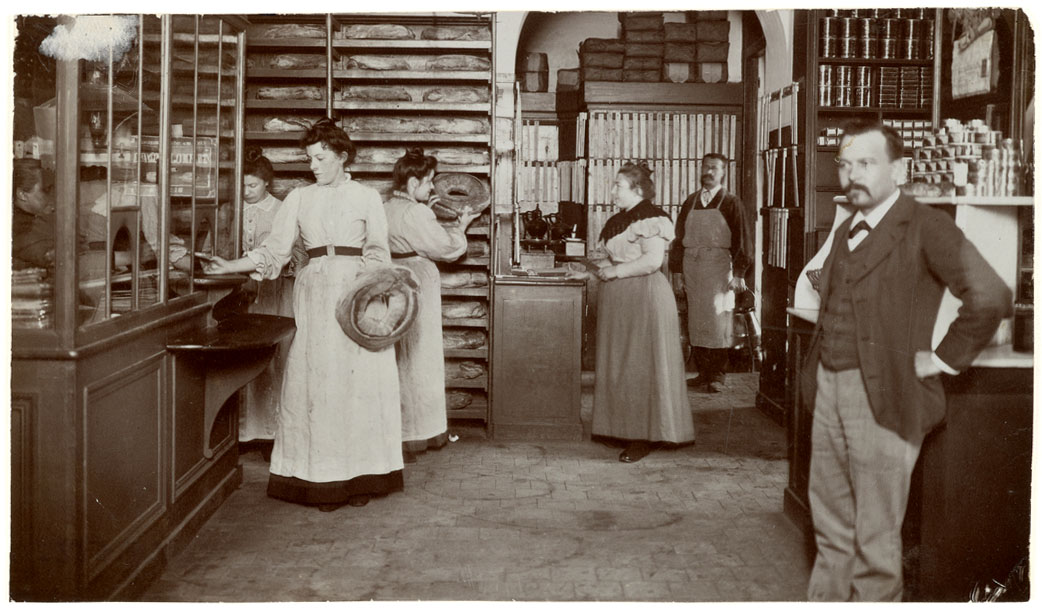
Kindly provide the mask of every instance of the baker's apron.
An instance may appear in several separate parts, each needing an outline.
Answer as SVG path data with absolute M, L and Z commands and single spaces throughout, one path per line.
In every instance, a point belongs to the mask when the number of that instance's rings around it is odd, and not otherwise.
M 687 296 L 689 341 L 692 346 L 708 348 L 728 348 L 733 346 L 733 313 L 735 301 L 734 292 L 728 287 L 732 278 L 731 243 L 731 232 L 724 217 L 717 207 L 702 208 L 696 202 L 689 211 L 685 223 L 683 271 L 685 291 Z

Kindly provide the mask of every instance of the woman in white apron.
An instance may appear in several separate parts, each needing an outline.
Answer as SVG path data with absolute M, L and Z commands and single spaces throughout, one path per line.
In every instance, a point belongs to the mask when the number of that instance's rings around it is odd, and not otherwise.
M 431 194 L 437 161 L 433 156 L 426 156 L 420 148 L 413 148 L 395 163 L 393 174 L 394 192 L 385 205 L 391 254 L 396 264 L 409 268 L 420 281 L 419 311 L 415 321 L 407 333 L 396 344 L 401 400 L 403 455 L 407 463 L 414 462 L 416 453 L 443 447 L 447 441 L 447 425 L 444 355 L 441 313 L 441 286 L 439 270 L 433 261 L 452 261 L 463 255 L 467 248 L 466 228 L 476 215 L 462 215 L 455 225 L 441 226 L 430 207 L 438 198 Z
M 386 218 L 378 191 L 353 181 L 346 168 L 354 157 L 354 147 L 349 138 L 331 119 L 322 119 L 306 132 L 303 141 L 317 183 L 292 190 L 276 215 L 271 232 L 261 245 L 234 262 L 216 258 L 205 266 L 208 273 L 252 272 L 256 277 L 274 279 L 291 258 L 294 241 L 300 236 L 310 258 L 307 265 L 297 274 L 294 287 L 295 334 L 288 354 L 277 430 L 271 460 L 267 495 L 287 501 L 317 506 L 325 512 L 347 504 L 362 506 L 374 497 L 403 489 L 398 375 L 393 346 L 372 352 L 355 343 L 343 332 L 335 317 L 336 304 L 353 287 L 357 275 L 366 267 L 390 263 Z

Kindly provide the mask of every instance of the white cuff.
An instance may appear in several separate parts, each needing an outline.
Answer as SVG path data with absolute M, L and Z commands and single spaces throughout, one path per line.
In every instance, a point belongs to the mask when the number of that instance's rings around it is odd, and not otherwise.
M 936 365 L 944 372 L 950 375 L 957 375 L 960 373 L 958 371 L 952 368 L 939 358 L 935 352 L 931 352 L 931 358 Z

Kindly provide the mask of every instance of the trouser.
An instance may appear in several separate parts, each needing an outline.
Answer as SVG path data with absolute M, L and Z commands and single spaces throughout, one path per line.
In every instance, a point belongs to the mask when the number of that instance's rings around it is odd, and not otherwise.
M 692 354 L 698 373 L 708 381 L 722 381 L 725 373 L 729 357 L 729 348 L 711 348 L 692 346 Z
M 808 598 L 812 601 L 900 601 L 903 587 L 901 530 L 907 506 L 911 475 L 917 460 L 921 443 L 904 440 L 896 433 L 877 424 L 871 409 L 860 370 L 830 371 L 819 364 L 812 431 L 812 445 L 809 479 L 809 498 L 818 552 L 809 581 Z

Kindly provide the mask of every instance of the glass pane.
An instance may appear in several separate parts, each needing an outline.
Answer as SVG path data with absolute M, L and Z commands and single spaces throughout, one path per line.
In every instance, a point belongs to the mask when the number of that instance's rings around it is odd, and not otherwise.
M 56 88 L 54 59 L 39 52 L 40 44 L 52 31 L 57 21 L 48 17 L 18 17 L 14 54 L 14 111 L 13 134 L 14 141 L 12 231 L 12 327 L 17 328 L 54 328 L 53 308 L 55 227 L 54 211 L 54 143 L 56 131 L 55 96 Z

